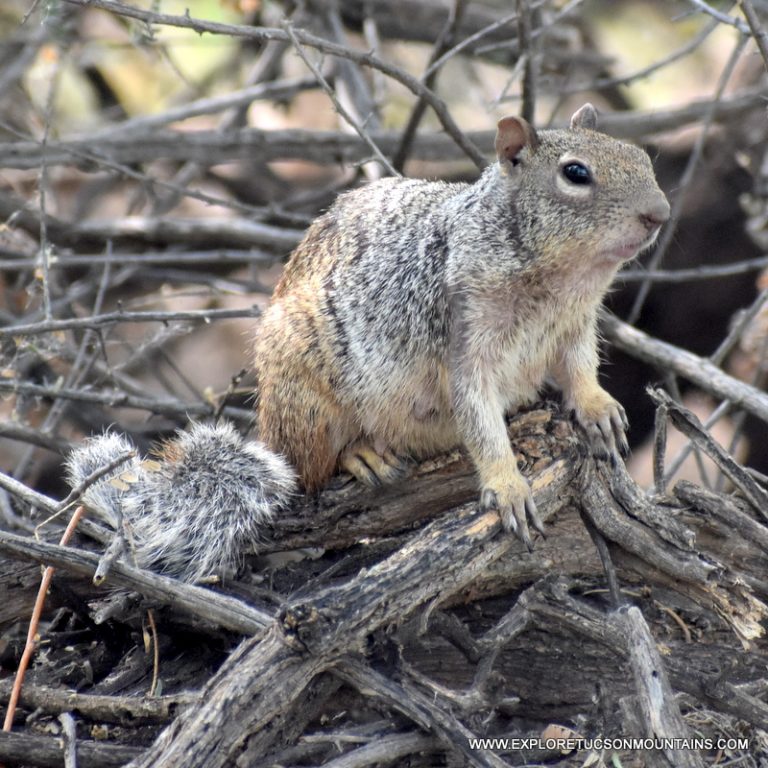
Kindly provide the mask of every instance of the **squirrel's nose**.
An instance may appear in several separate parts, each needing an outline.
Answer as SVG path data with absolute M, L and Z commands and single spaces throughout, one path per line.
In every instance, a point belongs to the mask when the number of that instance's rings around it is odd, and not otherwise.
M 653 229 L 662 225 L 670 218 L 670 207 L 668 202 L 664 196 L 661 196 L 640 215 L 641 220 L 649 230 Z

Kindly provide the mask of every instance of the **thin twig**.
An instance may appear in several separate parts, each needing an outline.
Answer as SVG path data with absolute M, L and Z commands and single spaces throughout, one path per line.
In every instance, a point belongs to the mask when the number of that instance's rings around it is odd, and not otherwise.
M 59 436 L 55 435 L 46 434 L 37 429 L 28 426 L 13 422 L 0 422 L 0 438 L 26 443 L 39 447 L 58 454 L 62 454 L 74 445 L 71 441 Z
M 225 409 L 228 400 L 234 395 L 238 388 L 242 379 L 247 374 L 247 369 L 244 368 L 231 377 L 229 386 L 224 394 L 219 399 L 219 404 L 213 416 L 213 421 L 218 423 Z
M 14 216 L 14 225 L 37 236 L 43 217 L 49 238 L 58 245 L 87 249 L 96 243 L 100 249 L 106 240 L 135 242 L 158 241 L 191 243 L 213 241 L 218 245 L 264 246 L 274 248 L 284 253 L 294 249 L 303 235 L 304 231 L 268 225 L 248 219 L 224 220 L 207 219 L 199 220 L 177 219 L 155 216 L 128 216 L 115 221 L 109 220 L 70 223 L 43 213 L 26 202 L 9 195 L 0 195 L 0 215 Z M 265 209 L 227 201 L 175 185 L 169 185 L 157 180 L 157 184 L 182 192 L 190 197 L 237 210 L 252 208 L 257 217 L 266 218 L 270 214 Z M 126 176 L 154 185 L 155 180 L 126 168 Z M 50 156 L 47 164 L 52 164 Z
M 750 29 L 752 36 L 755 41 L 766 66 L 768 69 L 768 36 L 756 13 L 752 4 L 751 0 L 740 0 L 740 4 Z
M 37 645 L 37 638 L 39 623 L 47 594 L 55 569 L 51 566 L 47 566 L 43 573 L 40 586 L 31 617 L 25 646 L 19 663 L 4 722 L 3 730 L 7 732 L 11 731 L 14 717 L 21 691 L 25 674 Z M 85 513 L 82 505 L 76 508 L 61 538 L 59 546 L 64 547 L 69 541 L 81 517 Z
M 248 86 L 222 95 L 195 100 L 181 106 L 171 108 L 163 112 L 132 118 L 99 131 L 82 136 L 85 141 L 92 142 L 105 138 L 111 138 L 133 134 L 137 139 L 148 131 L 172 123 L 180 122 L 197 116 L 211 114 L 233 108 L 246 106 L 257 100 L 282 100 L 299 92 L 315 88 L 317 84 L 315 77 L 301 76 Z
M 71 490 L 69 494 L 57 505 L 59 511 L 63 511 L 73 503 L 79 499 L 85 491 L 101 479 L 136 455 L 135 450 L 121 454 L 107 464 L 91 472 L 87 477 Z
M 685 200 L 708 138 L 710 128 L 714 121 L 719 102 L 749 39 L 746 35 L 740 35 L 720 76 L 710 108 L 705 116 L 677 188 L 677 192 L 672 203 L 670 217 L 664 228 L 657 247 L 648 265 L 649 269 L 653 270 L 660 264 L 673 240 Z M 630 324 L 636 324 L 652 286 L 651 282 L 645 281 L 641 285 L 627 319 Z
M 749 27 L 741 20 L 721 12 L 714 8 L 703 0 L 689 0 L 687 1 L 704 13 L 711 16 L 719 22 L 734 27 L 743 35 L 748 35 L 750 31 Z
M 540 27 L 532 32 L 532 39 L 535 39 L 544 34 L 552 31 L 556 24 L 563 18 L 572 12 L 579 5 L 585 0 L 571 0 L 571 2 L 566 4 L 561 10 L 547 20 L 547 24 Z M 518 41 L 511 39 L 500 41 L 477 47 L 476 52 L 479 55 L 486 55 L 491 54 L 495 51 L 502 51 L 513 53 L 519 49 Z M 537 9 L 547 4 L 545 3 L 539 3 L 531 6 L 532 10 Z
M 21 500 L 33 508 L 39 508 L 51 515 L 55 515 L 60 511 L 57 503 L 50 498 L 33 490 L 17 480 L 9 476 L 4 473 L 0 472 L 0 487 L 12 495 Z
M 69 388 L 78 386 L 95 361 L 95 354 L 88 355 L 88 351 L 94 331 L 88 329 L 81 339 L 72 364 L 66 376 L 63 386 Z M 40 427 L 40 431 L 44 434 L 50 434 L 56 431 L 67 410 L 67 403 L 58 399 L 48 411 Z M 93 309 L 94 314 L 99 314 L 108 287 L 111 271 L 111 264 L 107 263 L 102 271 L 102 275 L 94 302 Z M 15 468 L 15 476 L 23 476 L 27 467 L 34 457 L 34 447 L 30 444 Z M 108 256 L 111 252 L 111 244 L 108 243 Z
M 619 272 L 616 279 L 627 283 L 648 282 L 664 284 L 677 284 L 694 281 L 724 278 L 759 271 L 768 266 L 768 255 L 721 265 L 710 265 L 678 270 L 651 270 L 635 269 Z
M 661 390 L 649 388 L 648 393 L 655 403 L 666 403 L 669 416 L 675 426 L 707 453 L 710 457 L 741 491 L 757 512 L 764 520 L 768 521 L 768 493 L 762 488 L 755 481 L 706 431 L 697 416 L 676 402 Z
M 480 40 L 517 20 L 519 14 L 515 11 L 488 25 L 462 41 L 449 50 L 428 67 L 423 76 L 428 77 L 432 71 L 442 68 L 447 61 L 473 45 Z M 550 28 L 572 11 L 578 5 L 584 0 L 571 0 L 548 22 Z M 544 2 L 538 2 L 531 5 L 531 11 L 543 6 Z M 542 30 L 536 30 L 533 35 L 538 36 Z
M 118 311 L 82 318 L 72 318 L 13 326 L 0 329 L 0 338 L 38 335 L 67 330 L 91 329 L 122 323 L 128 323 L 197 321 L 207 324 L 215 320 L 239 318 L 254 318 L 260 315 L 261 309 L 255 305 L 244 309 L 222 309 L 175 311 L 170 312 L 156 311 L 142 311 L 130 312 Z
M 606 338 L 618 347 L 632 356 L 656 366 L 662 371 L 669 371 L 694 383 L 703 390 L 712 394 L 721 399 L 727 399 L 734 405 L 747 411 L 763 421 L 768 422 L 768 395 L 745 383 L 727 374 L 708 360 L 666 342 L 655 339 L 605 312 L 601 321 L 601 329 Z
M 6 65 L 0 75 L 0 93 L 10 93 L 11 89 L 23 76 L 38 54 L 41 47 L 49 38 L 51 31 L 50 23 L 42 22 L 31 38 L 27 40 L 22 49 L 18 54 L 8 60 Z M 3 45 L 9 45 L 10 41 L 6 38 Z M 30 9 L 28 15 L 34 10 Z M 24 25 L 24 19 L 20 24 Z
M 339 60 L 336 65 L 335 79 L 340 102 L 347 105 L 347 111 L 351 113 L 358 124 L 364 126 L 369 136 L 372 130 L 380 130 L 381 124 L 378 106 L 371 93 L 367 82 L 360 69 L 348 61 Z M 332 40 L 338 44 L 348 46 L 348 41 L 337 4 L 332 1 L 322 15 Z M 370 181 L 378 180 L 383 174 L 381 164 L 373 162 L 365 162 L 361 169 L 366 178 Z
M 708 360 L 715 365 L 720 366 L 736 344 L 740 341 L 744 332 L 763 308 L 768 300 L 768 289 L 764 289 L 749 308 L 741 313 L 728 334 Z M 663 483 L 664 487 L 678 471 L 691 452 L 695 449 L 693 444 L 689 439 L 668 467 Z M 733 403 L 729 400 L 723 400 L 704 423 L 704 429 L 709 430 L 722 418 L 733 410 Z
M 668 55 L 649 65 L 624 76 L 607 78 L 601 77 L 589 82 L 584 82 L 569 86 L 561 93 L 565 95 L 572 95 L 586 91 L 607 89 L 622 85 L 628 85 L 643 79 L 693 53 L 707 38 L 714 30 L 720 28 L 721 23 L 712 18 L 703 29 L 692 39 Z
M 150 608 L 147 612 L 147 621 L 149 625 L 151 639 L 153 659 L 153 668 L 152 679 L 148 695 L 152 697 L 156 696 L 159 679 L 159 642 L 157 628 L 153 612 Z
M 449 60 L 462 52 L 484 37 L 516 21 L 518 15 L 516 10 L 515 12 L 508 14 L 458 43 L 440 56 L 427 67 L 426 71 L 422 74 L 422 79 L 426 79 L 443 67 Z
M 203 402 L 187 402 L 174 398 L 154 398 L 129 395 L 121 391 L 106 391 L 98 392 L 79 389 L 64 389 L 59 387 L 39 385 L 19 380 L 0 380 L 0 391 L 18 393 L 34 396 L 45 397 L 55 400 L 60 398 L 76 402 L 95 403 L 109 406 L 115 408 L 121 407 L 147 411 L 155 414 L 182 419 L 186 422 L 190 416 L 207 417 L 213 415 L 216 409 L 212 404 Z M 252 412 L 237 408 L 227 407 L 223 414 L 229 418 L 251 422 L 253 416 Z
M 320 70 L 307 55 L 298 38 L 292 24 L 286 20 L 283 26 L 302 61 L 310 70 L 330 99 L 336 111 L 355 131 L 368 146 L 390 175 L 395 176 L 400 176 L 364 128 L 359 123 L 343 106 L 338 99 L 334 91 Z
M 764 288 L 748 309 L 740 314 L 737 321 L 733 326 L 726 337 L 708 359 L 715 365 L 720 365 L 735 346 L 741 339 L 743 334 L 753 321 L 761 312 L 768 302 L 768 288 Z
M 103 139 L 100 143 L 100 153 L 90 152 L 85 142 L 49 141 L 47 155 L 48 166 L 71 165 L 73 156 L 81 156 L 88 164 L 103 163 L 108 169 L 112 160 L 115 168 L 127 176 L 130 164 L 162 159 L 181 161 L 193 160 L 208 166 L 256 158 L 264 162 L 299 159 L 322 165 L 361 161 L 370 156 L 370 149 L 356 136 L 337 131 L 313 131 L 302 129 L 263 130 L 254 128 L 244 128 L 226 135 L 212 130 L 156 131 L 138 140 L 134 138 Z M 715 102 L 711 99 L 702 99 L 669 109 L 608 113 L 601 116 L 601 127 L 605 132 L 618 138 L 642 141 L 654 134 L 677 130 L 700 122 Z M 763 85 L 742 89 L 719 101 L 715 121 L 728 124 L 764 107 L 768 93 Z M 411 155 L 424 160 L 461 161 L 466 155 L 444 131 L 415 136 Z M 0 163 L 3 167 L 28 170 L 39 168 L 42 156 L 39 141 L 25 140 L 0 144 Z M 401 137 L 401 131 L 370 131 L 372 138 L 385 154 L 394 151 Z M 258 207 L 230 201 L 229 207 L 237 208 L 261 218 L 291 216 L 280 208 Z M 466 136 L 482 152 L 491 154 L 495 131 L 467 131 Z M 9 209 L 8 194 L 0 195 L 0 217 L 21 216 L 28 215 L 29 206 L 22 202 Z M 152 183 L 152 178 L 135 174 L 135 179 L 146 178 Z M 566 127 L 564 122 L 553 127 Z M 210 201 L 219 199 L 208 195 Z
M 588 515 L 582 513 L 582 518 L 593 542 L 596 548 L 601 562 L 608 587 L 608 592 L 611 599 L 612 607 L 615 610 L 621 607 L 625 602 L 622 598 L 621 593 L 621 589 L 615 566 L 611 558 L 609 548 L 606 539 L 596 527 Z
M 686 440 L 686 443 L 671 462 L 669 462 L 668 467 L 663 479 L 662 487 L 666 488 L 671 479 L 676 475 L 687 458 L 696 448 L 690 440 Z M 722 402 L 710 415 L 705 421 L 703 426 L 705 430 L 709 430 L 721 419 L 730 413 L 733 409 L 733 404 L 727 400 Z
M 110 146 L 118 145 L 138 147 L 145 160 L 147 155 L 146 144 L 150 136 L 154 142 L 161 135 L 155 132 L 141 136 L 123 135 L 118 131 L 111 131 L 100 137 L 98 145 L 106 149 L 106 154 L 93 148 L 93 140 L 88 138 L 75 138 L 69 142 L 48 142 L 44 148 L 42 142 L 17 130 L 14 126 L 0 119 L 0 127 L 21 139 L 22 147 L 39 147 L 40 163 L 44 155 L 49 166 L 64 164 L 71 164 L 74 158 L 80 165 L 97 166 L 147 185 L 152 189 L 167 190 L 181 196 L 249 214 L 256 219 L 273 218 L 295 219 L 294 215 L 272 207 L 261 207 L 191 189 L 173 181 L 163 180 L 142 172 L 125 163 L 119 162 L 109 150 Z M 231 135 L 221 139 L 230 144 L 233 140 Z M 184 132 L 184 136 L 191 140 L 193 132 Z M 46 221 L 48 227 L 53 220 L 49 217 Z M 67 157 L 53 153 L 62 151 Z M 247 142 L 239 141 L 244 146 Z
M 694 441 L 690 441 L 694 456 L 694 458 L 701 482 L 705 488 L 712 489 L 713 485 L 705 464 L 700 445 Z M 679 387 L 679 383 L 675 375 L 670 370 L 664 376 L 668 392 L 675 403 L 682 407 L 683 397 Z M 669 409 L 667 406 L 666 411 L 669 419 Z
M 74 254 L 61 255 L 52 261 L 49 266 L 50 270 L 63 269 L 71 269 L 97 266 L 114 261 L 121 264 L 134 264 L 151 266 L 196 264 L 201 265 L 240 265 L 244 264 L 269 267 L 280 261 L 282 257 L 275 253 L 253 249 L 214 249 L 202 251 L 154 251 L 130 252 L 118 251 L 112 256 L 97 254 L 90 255 Z M 0 270 L 15 272 L 33 270 L 37 267 L 37 258 L 24 256 L 16 259 L 0 259 Z
M 660 495 L 664 493 L 665 485 L 665 473 L 664 469 L 666 449 L 667 431 L 667 406 L 663 403 L 658 405 L 655 411 L 654 426 L 653 463 L 653 471 L 654 485 L 656 493 Z
M 381 40 L 377 24 L 371 9 L 371 3 L 365 0 L 365 15 L 362 26 L 364 39 L 368 47 L 372 52 L 376 53 L 381 50 Z M 383 75 L 379 70 L 372 69 L 372 81 L 373 99 L 375 104 L 380 104 L 384 101 L 385 85 L 385 79 Z
M 55 98 L 58 92 L 59 78 L 62 64 L 61 59 L 63 52 L 57 52 L 55 71 L 50 79 L 46 102 L 44 117 L 44 128 L 41 142 L 42 160 L 39 171 L 38 179 L 40 207 L 39 250 L 41 263 L 43 300 L 45 319 L 52 319 L 49 261 L 51 254 L 50 245 L 48 239 L 46 213 L 48 186 L 48 165 L 46 159 L 46 150 L 51 130 L 51 124 L 53 119 Z
M 360 52 L 331 42 L 301 30 L 294 30 L 295 37 L 303 45 L 315 48 L 321 52 L 347 59 L 361 65 L 376 68 L 399 82 L 418 96 L 423 96 L 433 110 L 445 130 L 480 169 L 487 164 L 482 154 L 467 138 L 452 119 L 444 102 L 415 78 L 400 68 L 380 59 L 371 53 Z M 292 41 L 286 30 L 230 24 L 201 20 L 188 15 L 184 16 L 157 13 L 140 9 L 112 0 L 63 0 L 69 4 L 91 8 L 98 8 L 148 23 L 192 29 L 200 34 L 207 33 L 262 41 L 271 40 Z
M 755 369 L 750 383 L 758 389 L 765 389 L 766 379 L 768 372 L 765 364 L 768 357 L 768 335 L 764 335 L 761 341 L 759 352 L 755 352 Z M 728 453 L 734 455 L 743 436 L 743 432 L 746 421 L 746 414 L 743 412 L 737 414 L 733 420 L 733 433 L 728 448 Z M 725 475 L 721 472 L 714 489 L 720 491 L 721 489 Z
M 521 107 L 520 114 L 528 123 L 533 123 L 535 118 L 536 86 L 538 63 L 538 58 L 533 39 L 531 27 L 532 13 L 527 0 L 517 0 L 518 25 L 517 23 L 519 57 L 524 60 L 521 84 Z
M 255 87 L 264 83 L 269 78 L 275 77 L 284 52 L 289 48 L 286 43 L 278 41 L 269 41 L 264 48 L 255 65 L 251 69 L 246 79 L 245 87 Z M 229 108 L 217 123 L 216 132 L 224 135 L 247 122 L 246 113 L 247 105 L 243 104 Z M 186 161 L 173 177 L 173 183 L 185 189 L 206 170 L 206 165 L 202 163 L 193 161 Z M 159 216 L 165 213 L 177 204 L 182 193 L 178 192 L 172 192 L 163 198 L 159 196 L 152 207 L 152 215 Z M 318 85 L 312 77 L 313 86 Z
M 466 5 L 466 0 L 453 0 L 448 18 L 433 47 L 428 64 L 426 73 L 421 77 L 425 85 L 432 90 L 440 70 L 432 66 L 446 51 L 452 43 L 456 30 L 461 21 Z M 393 155 L 393 166 L 399 171 L 403 170 L 406 161 L 415 136 L 426 109 L 427 104 L 423 98 L 419 98 L 413 107 L 399 144 Z

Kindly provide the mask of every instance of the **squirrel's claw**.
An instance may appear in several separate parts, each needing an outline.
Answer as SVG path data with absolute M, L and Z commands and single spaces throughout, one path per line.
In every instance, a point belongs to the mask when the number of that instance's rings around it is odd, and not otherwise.
M 526 504 L 526 510 L 529 520 L 534 528 L 542 537 L 546 539 L 546 534 L 544 526 L 538 514 L 538 512 L 532 497 L 531 495 L 530 500 L 530 505 Z
M 506 503 L 500 501 L 498 492 L 490 488 L 486 488 L 482 491 L 479 508 L 483 511 L 497 511 L 500 516 L 504 530 L 512 533 L 524 543 L 529 552 L 533 551 L 533 543 L 531 539 L 528 523 L 544 537 L 544 528 L 537 512 L 535 503 L 528 484 L 521 478 L 522 482 L 525 486 L 525 492 L 519 493 L 506 492 L 501 494 Z
M 616 403 L 616 408 L 612 410 L 610 419 L 613 433 L 616 443 L 618 447 L 618 451 L 622 459 L 626 459 L 629 455 L 630 451 L 626 435 L 629 425 L 624 408 L 620 404 Z
M 623 407 L 616 401 L 605 393 L 605 400 L 600 410 L 594 413 L 586 413 L 576 408 L 574 412 L 576 420 L 585 431 L 594 457 L 600 460 L 608 460 L 615 466 L 620 459 L 625 459 L 629 454 L 629 447 L 625 432 L 628 427 L 628 421 Z

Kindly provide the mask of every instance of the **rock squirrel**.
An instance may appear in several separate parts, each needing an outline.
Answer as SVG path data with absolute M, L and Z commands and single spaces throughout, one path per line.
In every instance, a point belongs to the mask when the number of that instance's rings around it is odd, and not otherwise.
M 218 565 L 210 551 L 233 546 L 232 539 L 255 535 L 277 506 L 287 503 L 293 488 L 290 471 L 281 463 L 275 481 L 263 475 L 282 455 L 295 470 L 301 488 L 310 492 L 319 488 L 341 467 L 369 486 L 402 478 L 408 462 L 464 445 L 478 470 L 481 507 L 498 510 L 504 526 L 531 547 L 528 523 L 541 530 L 530 488 L 519 470 L 506 432 L 505 414 L 533 401 L 547 378 L 562 390 L 564 403 L 582 427 L 595 454 L 608 459 L 627 453 L 625 410 L 598 384 L 597 311 L 618 267 L 652 244 L 669 214 L 669 204 L 656 183 L 650 159 L 643 150 L 597 132 L 597 112 L 587 103 L 573 115 L 569 130 L 536 130 L 520 117 L 505 117 L 499 122 L 495 144 L 497 159 L 473 185 L 388 178 L 345 194 L 313 224 L 289 260 L 254 341 L 260 445 L 238 443 L 236 465 L 245 472 L 246 456 L 254 455 L 247 479 L 217 457 L 190 465 L 188 472 L 206 473 L 173 496 L 186 452 L 202 435 L 216 443 L 218 429 L 231 438 L 229 427 L 196 429 L 165 448 L 174 469 L 163 475 L 164 489 L 133 500 L 137 518 L 160 516 L 147 524 L 145 563 L 175 564 L 171 571 L 189 580 Z M 171 534 L 164 524 L 172 509 L 195 518 L 185 534 Z M 186 511 L 196 484 L 207 490 L 191 512 Z M 242 502 L 241 496 L 257 495 L 263 483 L 265 500 Z M 226 504 L 226 494 L 238 496 L 237 509 Z M 187 568 L 176 566 L 187 556 L 194 560 Z M 231 552 L 217 563 L 233 562 Z M 69 467 L 79 465 L 76 451 Z M 233 525 L 239 533 L 224 534 Z

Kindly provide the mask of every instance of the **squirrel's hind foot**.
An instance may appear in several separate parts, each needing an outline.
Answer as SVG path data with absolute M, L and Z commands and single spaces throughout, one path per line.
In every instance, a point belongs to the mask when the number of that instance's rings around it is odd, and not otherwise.
M 389 448 L 379 453 L 369 443 L 356 443 L 345 451 L 340 460 L 340 466 L 365 485 L 371 487 L 378 487 L 385 484 L 390 484 L 402 479 L 407 475 L 411 463 L 397 456 Z

